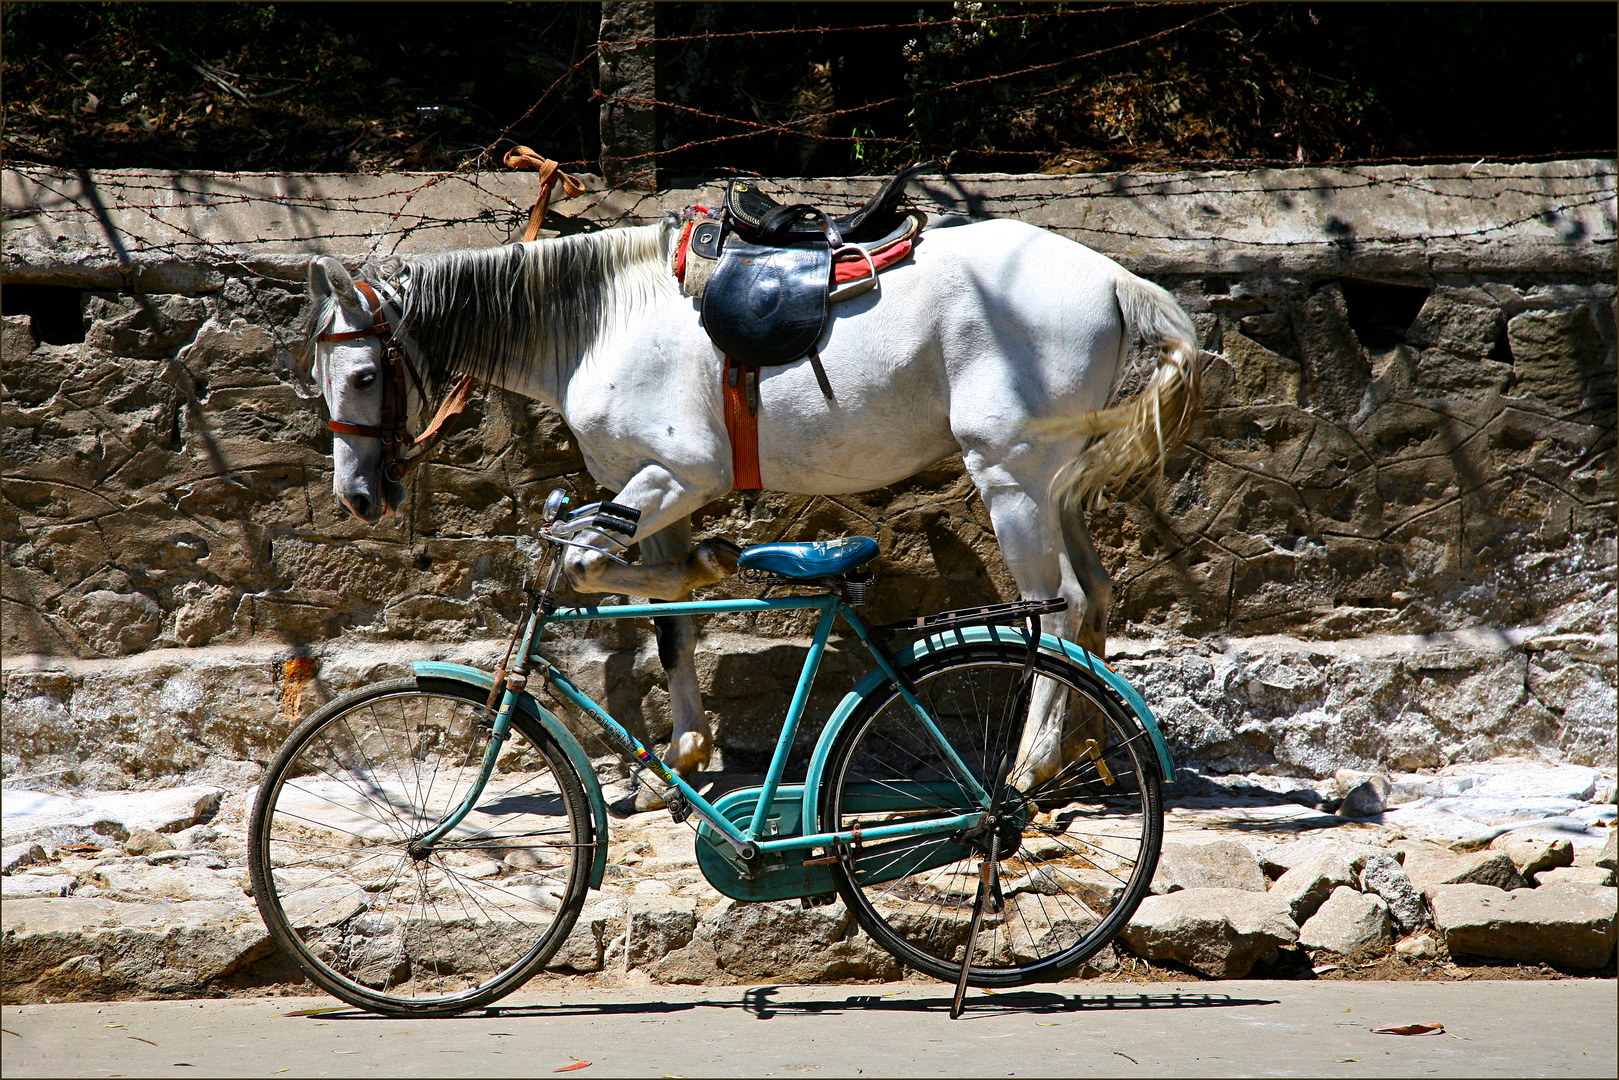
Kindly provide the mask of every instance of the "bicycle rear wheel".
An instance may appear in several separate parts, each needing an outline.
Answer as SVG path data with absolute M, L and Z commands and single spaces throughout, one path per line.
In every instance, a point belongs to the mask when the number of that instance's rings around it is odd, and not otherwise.
M 475 689 L 450 680 L 402 679 L 361 689 L 330 703 L 300 725 L 273 760 L 257 798 L 250 827 L 250 867 L 256 902 L 275 941 L 321 988 L 356 1007 L 396 1016 L 447 1015 L 486 1004 L 523 985 L 565 941 L 584 903 L 595 827 L 582 784 L 561 748 L 542 728 L 520 713 L 475 808 L 422 859 L 414 858 L 406 846 L 433 828 L 464 800 L 479 773 L 494 716 Z
M 1099 951 L 1122 929 L 1149 888 L 1162 838 L 1161 772 L 1153 748 L 1133 714 L 1098 677 L 1065 659 L 1040 653 L 1036 670 L 1051 704 L 1045 714 L 1060 733 L 1066 763 L 1056 776 L 1018 792 L 1014 767 L 1023 729 L 1016 711 L 1027 651 L 1016 644 L 992 643 L 954 647 L 918 660 L 906 669 L 921 701 L 943 730 L 959 765 L 939 748 L 891 681 L 859 704 L 831 748 L 821 804 L 823 830 L 843 831 L 983 810 L 962 774 L 964 767 L 987 795 L 1000 791 L 1003 813 L 997 826 L 1000 911 L 986 910 L 972 959 L 968 983 L 980 987 L 1011 986 L 1060 978 Z M 841 893 L 863 928 L 902 963 L 949 982 L 959 977 L 983 866 L 992 849 L 989 834 L 930 835 L 841 848 L 832 869 Z

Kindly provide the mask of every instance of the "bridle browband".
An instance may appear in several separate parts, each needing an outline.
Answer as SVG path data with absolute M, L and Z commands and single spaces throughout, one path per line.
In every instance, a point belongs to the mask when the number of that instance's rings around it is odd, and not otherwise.
M 385 478 L 398 484 L 429 459 L 440 441 L 447 433 L 450 423 L 464 411 L 476 381 L 471 375 L 462 375 L 423 433 L 412 442 L 407 427 L 408 411 L 407 376 L 425 402 L 429 395 L 386 318 L 382 301 L 369 283 L 356 279 L 354 286 L 366 299 L 373 317 L 373 325 L 359 330 L 317 335 L 316 343 L 337 343 L 377 336 L 382 347 L 382 405 L 379 425 L 364 425 L 330 420 L 327 427 L 335 433 L 382 439 L 384 459 L 382 469 Z M 407 458 L 407 449 L 420 451 Z

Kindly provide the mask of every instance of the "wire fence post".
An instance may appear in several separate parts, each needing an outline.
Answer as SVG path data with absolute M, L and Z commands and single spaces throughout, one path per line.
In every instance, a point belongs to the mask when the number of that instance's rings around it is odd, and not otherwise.
M 613 0 L 601 3 L 601 20 L 598 40 L 600 107 L 600 165 L 604 179 L 611 186 L 648 192 L 656 189 L 657 117 L 654 101 L 658 100 L 656 73 L 656 4 L 650 0 Z

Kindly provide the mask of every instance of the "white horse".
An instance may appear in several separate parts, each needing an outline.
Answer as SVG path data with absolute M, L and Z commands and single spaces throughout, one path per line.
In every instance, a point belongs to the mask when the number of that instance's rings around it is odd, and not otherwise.
M 1082 518 L 1098 494 L 1162 462 L 1186 432 L 1198 410 L 1198 349 L 1191 320 L 1168 293 L 1078 243 L 1013 220 L 996 220 L 924 231 L 911 258 L 882 274 L 878 289 L 838 305 L 818 350 L 835 396 L 826 398 L 808 361 L 762 370 L 758 390 L 758 458 L 764 488 L 791 493 L 837 495 L 890 486 L 958 452 L 988 509 L 1003 556 L 1023 598 L 1065 597 L 1069 610 L 1047 618 L 1045 627 L 1103 656 L 1111 584 Z M 672 218 L 657 224 L 408 260 L 371 274 L 423 387 L 410 383 L 408 410 L 414 427 L 454 373 L 469 374 L 555 407 L 575 434 L 592 477 L 620 503 L 639 509 L 640 565 L 623 565 L 585 550 L 568 548 L 563 571 L 573 589 L 677 600 L 736 571 L 737 547 L 724 540 L 692 541 L 691 514 L 733 490 L 732 453 L 721 400 L 724 359 L 699 324 L 697 302 L 685 296 L 670 270 L 678 229 Z M 342 337 L 372 325 L 372 312 L 336 258 L 314 258 L 297 373 L 317 386 L 334 420 L 372 428 L 381 423 L 381 349 L 376 336 Z M 660 657 L 667 672 L 674 730 L 665 761 L 684 776 L 706 766 L 712 749 L 694 666 L 695 634 L 689 618 L 657 619 Z M 399 505 L 403 489 L 383 476 L 381 440 L 369 434 L 334 435 L 334 492 L 355 515 L 373 522 Z M 1051 699 L 1037 689 L 1015 773 L 1028 789 L 1061 769 L 1061 737 Z M 1161 359 L 1139 395 L 1106 408 L 1126 368 L 1134 335 L 1159 346 Z M 637 808 L 656 808 L 661 796 L 642 788 Z

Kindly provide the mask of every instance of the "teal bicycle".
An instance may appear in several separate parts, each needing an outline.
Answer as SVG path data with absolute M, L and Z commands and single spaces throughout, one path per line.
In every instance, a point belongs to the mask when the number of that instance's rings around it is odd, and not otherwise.
M 568 512 L 560 490 L 546 504 L 542 554 L 526 620 L 495 673 L 449 663 L 415 662 L 412 676 L 364 687 L 329 703 L 298 727 L 275 755 L 257 796 L 250 827 L 251 876 L 257 903 L 273 939 L 318 986 L 355 1007 L 395 1016 L 447 1015 L 488 1004 L 521 986 L 556 954 L 605 871 L 609 820 L 597 773 L 579 741 L 536 692 L 571 708 L 627 761 L 664 786 L 667 809 L 678 820 L 695 819 L 697 863 L 717 891 L 744 901 L 843 899 L 866 933 L 908 967 L 956 984 L 956 1014 L 967 986 L 1006 987 L 1062 978 L 1104 947 L 1124 926 L 1149 888 L 1162 838 L 1162 783 L 1172 777 L 1169 756 L 1151 711 L 1124 680 L 1081 648 L 1039 631 L 1040 615 L 1062 610 L 1063 600 L 1005 603 L 870 628 L 859 618 L 878 545 L 869 538 L 749 547 L 740 558 L 744 575 L 790 594 L 730 600 L 558 607 L 556 547 L 606 535 L 621 552 L 634 532 L 634 511 L 603 502 Z M 588 620 L 811 609 L 820 614 L 764 783 L 708 801 L 578 687 L 539 647 L 548 625 Z M 875 664 L 828 718 L 802 781 L 786 782 L 787 762 L 821 657 L 839 618 L 851 628 Z M 1037 679 L 1053 682 L 1067 765 L 1047 782 L 1020 785 L 1014 761 Z

